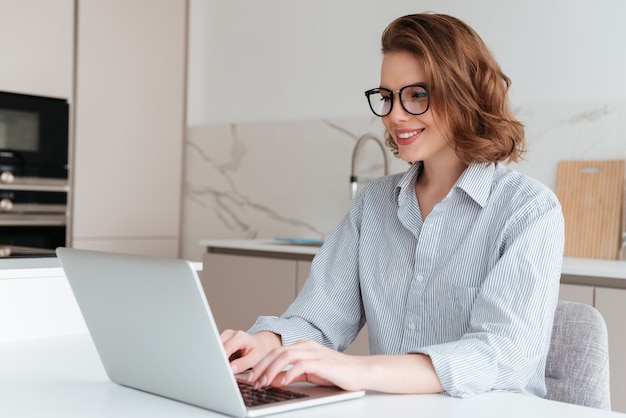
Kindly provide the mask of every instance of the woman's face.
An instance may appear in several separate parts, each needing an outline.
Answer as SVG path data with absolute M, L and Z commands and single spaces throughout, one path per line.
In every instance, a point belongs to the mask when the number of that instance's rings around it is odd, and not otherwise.
M 424 113 L 416 116 L 406 112 L 400 104 L 398 94 L 394 93 L 393 107 L 390 114 L 382 118 L 383 124 L 398 146 L 398 156 L 403 160 L 409 162 L 436 160 L 443 158 L 457 158 L 454 150 L 446 140 L 442 132 L 437 125 L 437 116 L 432 106 Z M 410 53 L 402 51 L 385 53 L 381 68 L 381 81 L 380 86 L 391 90 L 396 91 L 406 86 L 418 83 L 425 83 L 426 79 L 423 67 L 418 59 Z

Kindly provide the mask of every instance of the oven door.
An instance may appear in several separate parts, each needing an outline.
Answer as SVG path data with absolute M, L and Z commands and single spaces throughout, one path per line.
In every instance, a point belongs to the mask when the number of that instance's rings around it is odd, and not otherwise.
M 67 180 L 61 180 L 44 182 L 40 180 L 37 184 L 21 181 L 9 184 L 0 184 L 0 246 L 13 246 L 52 249 L 65 245 L 66 241 L 67 207 Z
M 0 219 L 0 249 L 9 246 L 23 247 L 35 249 L 48 249 L 52 250 L 65 245 L 66 239 L 66 229 L 65 225 L 53 225 L 47 220 L 33 220 L 32 225 L 25 225 L 18 223 L 11 225 L 9 220 L 7 224 L 7 219 Z

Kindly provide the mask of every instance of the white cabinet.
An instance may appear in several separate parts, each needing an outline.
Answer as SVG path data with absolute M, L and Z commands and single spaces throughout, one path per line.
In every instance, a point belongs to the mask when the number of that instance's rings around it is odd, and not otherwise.
M 275 255 L 271 257 L 237 254 L 223 254 L 208 252 L 203 255 L 203 270 L 201 274 L 201 281 L 220 332 L 226 328 L 247 330 L 259 316 L 264 315 L 280 316 L 295 298 L 307 279 L 311 266 L 311 261 L 287 256 L 280 258 Z M 364 329 L 346 352 L 357 355 L 369 354 L 367 330 Z
M 252 326 L 258 316 L 266 315 L 280 316 L 293 300 L 296 293 L 296 261 L 292 260 L 251 256 L 205 253 L 203 257 L 203 270 L 201 274 L 201 282 L 216 322 L 220 331 L 227 329 L 240 329 L 245 330 Z
M 2 0 L 0 11 L 0 80 L 0 90 L 28 94 L 63 98 L 71 101 L 73 90 L 74 21 L 74 0 Z
M 74 247 L 168 256 L 178 256 L 181 191 L 182 185 L 182 154 L 185 120 L 186 24 L 187 2 L 178 0 L 123 0 L 89 1 L 79 0 L 77 9 L 76 64 L 75 145 L 73 152 L 73 208 L 72 243 Z
M 592 286 L 581 285 L 571 284 L 561 284 L 559 298 L 560 300 L 576 302 L 582 303 L 594 306 L 594 287 Z

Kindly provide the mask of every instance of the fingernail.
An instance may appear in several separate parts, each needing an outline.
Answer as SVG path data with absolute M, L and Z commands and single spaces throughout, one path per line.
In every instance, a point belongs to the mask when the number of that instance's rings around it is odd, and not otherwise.
M 237 373 L 238 372 L 238 368 L 237 365 L 231 364 L 230 367 L 231 367 L 231 371 L 234 373 Z
M 253 372 L 249 372 L 247 376 L 246 377 L 247 382 L 252 382 L 254 380 L 254 376 Z
M 267 383 L 267 378 L 268 377 L 264 376 L 260 379 L 260 384 L 261 386 L 265 386 Z

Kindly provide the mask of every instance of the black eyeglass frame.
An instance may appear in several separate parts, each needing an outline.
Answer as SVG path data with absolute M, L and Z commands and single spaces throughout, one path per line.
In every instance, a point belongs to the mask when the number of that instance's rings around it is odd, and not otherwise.
M 388 116 L 391 112 L 393 108 L 394 102 L 394 93 L 398 93 L 398 99 L 404 111 L 412 115 L 417 116 L 421 115 L 427 112 L 429 108 L 430 104 L 430 96 L 426 84 L 422 83 L 416 83 L 414 84 L 408 85 L 394 91 L 383 87 L 380 87 L 368 90 L 364 92 L 368 102 L 369 107 L 374 114 L 379 117 L 383 117 Z M 425 90 L 427 102 L 426 107 L 424 111 L 418 113 L 414 113 L 408 110 L 405 106 L 402 99 L 402 91 L 405 89 L 412 87 L 421 87 Z M 378 114 L 374 109 L 371 102 L 370 97 L 373 94 L 379 93 L 380 91 L 384 91 L 388 93 L 391 101 L 390 107 L 388 112 L 382 115 Z

